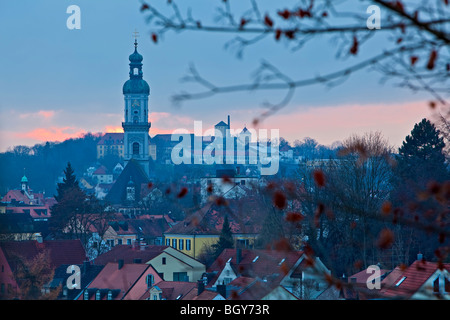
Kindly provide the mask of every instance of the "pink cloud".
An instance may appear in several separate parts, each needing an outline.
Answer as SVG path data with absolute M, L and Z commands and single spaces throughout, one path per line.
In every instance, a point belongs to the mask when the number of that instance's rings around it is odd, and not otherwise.
M 48 128 L 37 128 L 27 132 L 19 133 L 15 133 L 16 137 L 21 138 L 25 138 L 34 140 L 42 142 L 51 141 L 63 141 L 67 139 L 73 138 L 77 138 L 81 136 L 87 132 L 82 129 L 78 129 L 71 127 L 50 127 Z
M 56 112 L 53 110 L 41 110 L 37 112 L 25 113 L 20 114 L 19 117 L 21 119 L 34 118 L 38 118 L 49 119 L 53 118 Z
M 347 105 L 304 108 L 304 107 L 291 108 L 284 110 L 284 113 L 277 113 L 264 120 L 259 127 L 270 129 L 280 129 L 280 135 L 292 142 L 297 139 L 301 140 L 306 137 L 310 137 L 316 139 L 320 144 L 329 145 L 336 141 L 341 141 L 353 134 L 360 134 L 372 131 L 381 131 L 384 137 L 388 139 L 391 144 L 395 146 L 400 146 L 405 137 L 410 133 L 413 128 L 415 123 L 420 122 L 422 118 L 431 118 L 432 112 L 428 106 L 428 102 L 422 101 L 418 102 L 394 104 Z M 255 111 L 255 116 L 261 113 L 261 111 Z M 239 119 L 236 118 L 235 125 L 238 125 Z M 250 124 L 253 119 L 249 119 Z

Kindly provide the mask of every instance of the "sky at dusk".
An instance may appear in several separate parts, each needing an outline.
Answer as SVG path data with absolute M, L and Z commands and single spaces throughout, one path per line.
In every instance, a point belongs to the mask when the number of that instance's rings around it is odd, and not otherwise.
M 140 2 L 136 0 L 77 0 L 66 1 L 61 0 L 17 1 L 7 0 L 0 3 L 0 152 L 16 145 L 31 145 L 48 141 L 60 141 L 89 132 L 114 132 L 120 130 L 123 119 L 123 104 L 122 85 L 128 78 L 128 56 L 134 51 L 132 35 L 136 28 L 140 33 L 138 51 L 144 56 L 143 65 L 144 79 L 149 83 L 151 90 L 149 105 L 151 126 L 150 135 L 169 133 L 178 128 L 193 130 L 194 121 L 203 121 L 204 130 L 231 116 L 231 127 L 241 128 L 245 125 L 250 126 L 255 116 L 264 111 L 263 102 L 278 102 L 283 96 L 283 92 L 247 92 L 218 95 L 211 98 L 186 102 L 178 107 L 171 102 L 172 95 L 187 90 L 195 91 L 196 87 L 179 80 L 186 75 L 189 64 L 193 63 L 201 74 L 219 86 L 251 81 L 251 75 L 263 59 L 269 61 L 283 71 L 299 79 L 337 70 L 350 61 L 337 61 L 328 39 L 320 39 L 297 51 L 292 51 L 283 43 L 275 43 L 272 38 L 246 49 L 241 60 L 231 51 L 224 48 L 224 44 L 231 39 L 231 35 L 168 32 L 156 45 L 151 41 L 148 26 L 140 9 Z M 380 84 L 380 75 L 375 72 L 361 71 L 331 90 L 320 85 L 298 88 L 289 105 L 261 123 L 262 128 L 280 129 L 280 135 L 291 141 L 311 137 L 326 145 L 346 138 L 353 133 L 380 131 L 397 148 L 418 121 L 430 115 L 427 102 L 430 98 L 424 94 L 414 94 L 390 83 Z M 220 1 L 191 1 L 194 15 L 212 17 Z M 69 30 L 66 26 L 67 6 L 77 4 L 81 10 L 81 30 Z M 362 49 L 361 55 L 370 54 L 384 44 L 376 41 Z

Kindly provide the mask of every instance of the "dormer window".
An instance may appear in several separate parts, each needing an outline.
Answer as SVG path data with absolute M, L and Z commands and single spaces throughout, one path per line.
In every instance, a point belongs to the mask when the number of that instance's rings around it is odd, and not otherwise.
M 89 300 L 89 294 L 88 290 L 85 290 L 84 293 L 84 300 Z
M 101 297 L 100 290 L 97 290 L 96 293 L 96 300 L 101 300 Z
M 108 291 L 107 300 L 112 300 L 112 291 Z

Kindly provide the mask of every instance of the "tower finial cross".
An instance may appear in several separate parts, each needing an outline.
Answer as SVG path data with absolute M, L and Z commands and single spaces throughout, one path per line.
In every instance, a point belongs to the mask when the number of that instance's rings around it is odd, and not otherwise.
M 137 46 L 137 38 L 139 37 L 139 33 L 136 28 L 134 32 L 133 31 L 133 36 L 135 39 L 135 46 Z

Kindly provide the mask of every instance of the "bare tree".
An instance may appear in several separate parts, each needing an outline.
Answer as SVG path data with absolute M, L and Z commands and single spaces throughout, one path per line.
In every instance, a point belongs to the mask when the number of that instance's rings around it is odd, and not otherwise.
M 446 98 L 450 92 L 448 86 L 450 67 L 450 59 L 448 47 L 450 43 L 450 7 L 447 0 L 409 1 L 365 0 L 356 5 L 354 1 L 304 0 L 295 5 L 277 2 L 278 9 L 268 7 L 262 8 L 257 0 L 250 0 L 244 3 L 227 0 L 220 1 L 213 21 L 204 16 L 196 17 L 192 5 L 169 0 L 166 7 L 158 4 L 151 4 L 143 0 L 141 10 L 150 28 L 150 38 L 156 43 L 170 31 L 179 32 L 212 32 L 230 35 L 231 39 L 225 43 L 225 48 L 234 50 L 238 58 L 242 57 L 246 48 L 257 43 L 265 41 L 273 41 L 274 46 L 282 47 L 280 43 L 285 43 L 286 47 L 294 51 L 300 50 L 319 38 L 331 39 L 329 52 L 334 52 L 337 61 L 341 62 L 336 69 L 324 74 L 304 78 L 284 73 L 272 63 L 264 58 L 254 73 L 253 81 L 248 83 L 225 85 L 218 85 L 202 76 L 194 65 L 190 66 L 188 75 L 183 80 L 198 84 L 201 88 L 196 92 L 183 92 L 173 96 L 174 102 L 178 103 L 189 100 L 207 98 L 218 94 L 243 91 L 284 91 L 284 97 L 278 102 L 266 104 L 267 109 L 258 117 L 253 120 L 255 124 L 287 105 L 292 98 L 296 88 L 320 84 L 330 87 L 338 85 L 360 70 L 371 70 L 379 72 L 381 81 L 394 81 L 395 85 L 415 91 L 427 91 L 433 103 L 447 105 Z M 379 29 L 373 28 L 369 25 L 370 13 L 375 7 L 384 13 Z M 381 39 L 386 44 L 374 52 L 372 46 L 370 55 L 361 51 L 362 46 Z

